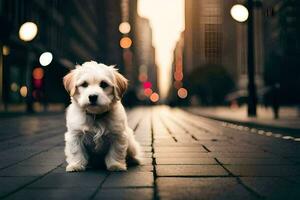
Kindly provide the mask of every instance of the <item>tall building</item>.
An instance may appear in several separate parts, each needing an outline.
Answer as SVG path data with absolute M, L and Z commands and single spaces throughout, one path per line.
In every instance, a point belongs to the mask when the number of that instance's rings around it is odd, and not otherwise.
M 247 26 L 248 25 L 234 21 L 230 14 L 230 10 L 234 4 L 241 3 L 245 3 L 245 1 L 235 0 L 228 0 L 224 1 L 220 0 L 185 0 L 185 20 L 184 43 L 184 72 L 189 75 L 195 69 L 209 64 L 218 65 L 224 67 L 236 84 L 236 90 L 245 90 L 247 87 Z M 255 55 L 256 77 L 256 84 L 261 88 L 263 85 L 262 79 L 263 65 L 263 38 L 262 31 L 263 25 L 262 10 L 260 5 L 259 7 L 255 7 L 254 13 L 255 39 Z
M 141 100 L 149 101 L 149 98 L 144 93 L 145 85 L 151 88 L 152 92 L 157 91 L 157 71 L 155 61 L 155 51 L 152 45 L 152 31 L 149 20 L 144 18 L 140 17 L 137 12 L 137 0 L 122 0 L 122 9 L 123 21 L 130 23 L 130 32 L 123 37 L 129 37 L 132 41 L 132 45 L 128 48 L 123 50 L 123 55 L 131 55 L 129 56 L 122 56 L 126 59 L 130 59 L 130 62 L 124 62 L 126 74 L 130 81 L 130 93 L 135 93 L 136 96 Z
M 263 5 L 265 13 L 264 24 L 265 31 L 264 34 L 265 58 L 265 68 L 264 79 L 268 88 L 276 85 L 280 86 L 280 102 L 283 104 L 299 104 L 300 102 L 299 92 L 300 94 L 300 59 L 299 61 L 300 53 L 300 16 L 299 12 L 300 6 L 300 2 L 296 0 L 287 0 L 283 1 L 279 0 L 266 0 Z
M 120 0 L 106 0 L 102 1 L 92 0 L 88 1 L 70 0 L 61 1 L 59 0 L 48 1 L 44 0 L 3 0 L 0 5 L 1 25 L 2 29 L 8 32 L 0 37 L 3 48 L 3 64 L 0 71 L 0 74 L 3 79 L 0 84 L 3 91 L 2 100 L 6 103 L 19 103 L 24 101 L 24 99 L 32 99 L 33 101 L 52 102 L 63 102 L 68 101 L 68 97 L 62 85 L 62 77 L 66 74 L 68 70 L 73 68 L 76 63 L 80 64 L 85 61 L 94 60 L 108 64 L 116 64 L 123 70 L 122 52 L 119 43 L 121 35 L 118 30 L 119 23 L 121 22 Z M 31 42 L 24 42 L 19 38 L 18 33 L 21 25 L 28 21 L 33 22 L 37 25 L 38 31 L 37 35 Z M 53 60 L 49 67 L 41 67 L 39 60 L 39 56 L 46 51 L 53 53 Z M 34 80 L 34 69 L 39 68 L 35 72 L 40 76 L 39 82 Z M 23 95 L 19 91 L 23 85 Z

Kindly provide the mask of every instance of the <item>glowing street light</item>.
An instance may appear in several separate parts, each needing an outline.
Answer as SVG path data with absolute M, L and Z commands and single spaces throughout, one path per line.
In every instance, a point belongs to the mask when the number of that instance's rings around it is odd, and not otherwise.
M 127 22 L 122 22 L 119 26 L 119 31 L 123 34 L 128 34 L 130 32 L 131 28 L 130 24 Z
M 31 41 L 32 40 L 36 37 L 38 30 L 37 25 L 35 23 L 31 22 L 24 22 L 26 23 L 22 24 L 19 30 L 19 38 L 24 41 L 27 42 Z
M 48 52 L 45 52 L 41 54 L 39 58 L 39 61 L 42 66 L 46 66 L 50 64 L 52 61 L 53 57 L 52 53 Z
M 230 13 L 233 19 L 239 22 L 244 22 L 248 19 L 249 15 L 248 9 L 244 6 L 240 4 L 237 4 L 235 5 L 231 8 Z
M 254 0 L 247 0 L 247 8 L 241 4 L 237 4 L 232 7 L 230 11 L 232 18 L 238 22 L 243 22 L 247 21 L 247 65 L 248 87 L 248 100 L 247 98 L 248 104 L 247 110 L 249 118 L 250 117 L 255 117 L 257 113 L 257 98 L 255 81 L 255 77 L 254 46 L 254 38 L 253 31 L 254 33 L 253 22 L 253 14 Z

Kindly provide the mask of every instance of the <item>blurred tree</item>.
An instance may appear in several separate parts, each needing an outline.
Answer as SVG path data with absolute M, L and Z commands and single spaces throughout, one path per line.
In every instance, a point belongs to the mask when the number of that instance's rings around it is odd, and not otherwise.
M 233 80 L 224 67 L 220 65 L 211 64 L 207 64 L 198 67 L 193 70 L 188 76 L 186 80 L 190 80 L 187 82 L 190 92 L 191 96 L 196 95 L 200 101 L 204 105 L 215 105 L 224 104 L 224 97 L 230 92 L 234 89 L 235 85 Z

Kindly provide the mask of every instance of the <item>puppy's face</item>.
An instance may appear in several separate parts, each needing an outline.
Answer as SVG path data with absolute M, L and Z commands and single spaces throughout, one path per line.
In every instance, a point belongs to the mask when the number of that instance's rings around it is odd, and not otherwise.
M 64 85 L 66 89 L 69 93 L 72 98 L 77 102 L 79 106 L 85 110 L 90 113 L 99 114 L 108 111 L 113 104 L 120 99 L 127 88 L 127 80 L 120 74 L 119 74 L 115 68 L 111 66 L 107 66 L 103 64 L 99 64 L 93 61 L 84 63 L 82 66 L 77 66 L 75 70 L 73 70 L 68 74 L 64 78 Z

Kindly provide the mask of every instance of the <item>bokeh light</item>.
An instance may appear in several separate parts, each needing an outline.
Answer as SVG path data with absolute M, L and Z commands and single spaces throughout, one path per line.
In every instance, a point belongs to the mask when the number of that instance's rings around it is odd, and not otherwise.
M 119 31 L 123 34 L 128 34 L 130 32 L 131 28 L 130 24 L 127 22 L 122 22 L 119 26 Z
M 19 38 L 24 41 L 28 42 L 34 39 L 36 36 L 38 32 L 38 29 L 36 24 L 32 22 L 24 22 L 26 23 L 22 24 L 19 30 Z
M 2 49 L 2 52 L 4 56 L 6 56 L 10 54 L 10 48 L 9 47 L 4 45 Z
M 50 64 L 52 61 L 53 57 L 52 53 L 48 52 L 45 52 L 41 54 L 39 60 L 39 61 L 42 66 L 46 66 Z
M 248 9 L 244 6 L 240 4 L 237 4 L 235 5 L 231 8 L 230 13 L 233 19 L 239 22 L 245 22 L 248 18 L 249 14 Z
M 185 99 L 187 97 L 188 93 L 187 89 L 183 88 L 180 88 L 177 93 L 179 98 Z
M 22 97 L 26 97 L 28 92 L 28 90 L 26 86 L 22 86 L 20 89 L 20 94 Z
M 147 74 L 143 73 L 142 72 L 139 76 L 139 80 L 140 82 L 144 82 L 147 81 L 148 77 Z
M 33 78 L 36 79 L 42 79 L 44 76 L 44 70 L 42 68 L 38 67 L 39 68 L 35 68 L 33 71 Z
M 17 83 L 13 82 L 10 86 L 10 88 L 13 92 L 17 92 L 19 87 Z
M 153 92 L 154 91 L 150 88 L 146 88 L 144 91 L 144 95 L 146 96 L 150 96 Z
M 130 48 L 132 44 L 132 40 L 128 37 L 123 37 L 120 41 L 120 46 L 125 49 L 128 48 Z
M 184 84 L 180 81 L 175 81 L 174 84 L 174 86 L 176 89 L 180 89 L 183 85 Z
M 148 81 L 146 82 L 144 82 L 143 85 L 144 89 L 149 88 L 153 87 L 152 86 L 152 83 Z
M 151 94 L 150 99 L 151 101 L 155 103 L 156 102 L 159 100 L 159 95 L 155 92 Z
M 174 74 L 174 79 L 177 81 L 181 81 L 183 78 L 183 73 L 180 71 L 176 71 Z

